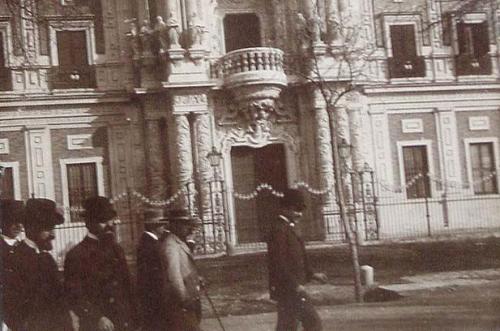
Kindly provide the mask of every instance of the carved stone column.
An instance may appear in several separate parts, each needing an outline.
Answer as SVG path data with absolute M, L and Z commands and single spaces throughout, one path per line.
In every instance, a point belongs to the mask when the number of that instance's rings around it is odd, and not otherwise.
M 339 14 L 339 5 L 338 0 L 327 0 L 326 6 L 327 14 L 326 20 L 327 32 L 327 43 L 331 46 L 339 46 L 341 42 L 340 34 L 338 30 L 341 24 Z
M 165 163 L 164 156 L 165 154 L 162 136 L 163 131 L 161 127 L 162 125 L 162 119 L 156 116 L 151 116 L 148 114 L 145 115 L 145 139 L 146 155 L 145 155 L 147 164 L 146 171 L 146 192 L 149 197 L 155 200 L 165 200 L 167 183 L 165 176 L 165 171 L 164 167 Z
M 201 209 L 199 212 L 206 219 L 210 219 L 210 192 L 209 183 L 212 179 L 213 175 L 207 155 L 211 150 L 212 133 L 211 132 L 210 115 L 206 113 L 195 115 L 194 121 L 193 123 L 196 134 L 196 152 L 197 150 L 196 161 L 197 166 L 196 173 L 196 184 L 199 195 L 200 203 L 199 205 Z
M 330 230 L 330 233 L 342 235 L 342 229 L 341 224 L 334 219 L 333 212 L 335 208 L 334 191 L 334 182 L 333 161 L 329 117 L 324 102 L 320 102 L 316 101 L 314 110 L 315 120 L 315 133 L 317 161 L 317 170 L 319 178 L 320 189 L 331 188 L 331 194 L 325 195 L 321 203 L 321 214 L 325 224 L 325 228 Z M 327 239 L 342 239 L 339 237 L 337 238 L 333 235 L 329 235 L 327 232 Z M 317 98 L 321 98 L 319 95 Z
M 172 147 L 170 157 L 173 173 L 172 175 L 173 179 L 172 185 L 173 189 L 173 193 L 175 193 L 182 189 L 189 189 L 190 193 L 193 193 L 193 188 L 191 184 L 193 179 L 193 166 L 192 145 L 190 127 L 189 121 L 186 115 L 180 114 L 171 116 L 171 128 L 169 131 L 169 139 L 172 143 Z M 191 209 L 193 208 L 192 201 L 188 194 L 182 194 L 176 202 L 176 206 L 180 208 Z

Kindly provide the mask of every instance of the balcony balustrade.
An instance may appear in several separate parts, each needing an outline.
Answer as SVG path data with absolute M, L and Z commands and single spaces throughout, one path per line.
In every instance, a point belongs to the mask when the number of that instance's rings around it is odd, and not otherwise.
M 7 68 L 0 67 L 0 91 L 11 91 L 12 89 L 12 80 L 11 69 Z
M 492 65 L 490 56 L 487 54 L 477 58 L 468 54 L 460 55 L 455 57 L 455 70 L 457 76 L 474 75 L 490 75 L 492 72 Z
M 222 79 L 223 85 L 228 88 L 235 88 L 240 86 L 265 84 L 283 86 L 287 86 L 287 80 L 284 68 L 284 54 L 282 50 L 268 47 L 259 47 L 236 50 L 228 53 L 218 60 L 212 67 L 212 77 Z
M 389 72 L 390 78 L 404 78 L 421 77 L 425 77 L 425 61 L 423 56 L 414 57 L 406 59 L 396 58 L 388 58 L 388 62 Z
M 95 68 L 92 66 L 84 66 L 80 67 L 68 68 L 59 67 L 55 67 L 51 68 L 49 75 L 49 81 L 51 89 L 64 89 L 87 88 L 96 88 L 96 83 Z

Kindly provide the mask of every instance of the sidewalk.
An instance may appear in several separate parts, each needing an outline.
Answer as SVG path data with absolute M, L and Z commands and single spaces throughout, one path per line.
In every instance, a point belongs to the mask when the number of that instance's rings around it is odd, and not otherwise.
M 432 273 L 409 277 L 404 277 L 405 284 L 391 284 L 383 287 L 397 291 L 404 296 L 401 300 L 381 303 L 349 304 L 317 307 L 323 321 L 324 330 L 374 331 L 379 330 L 464 330 L 481 331 L 500 330 L 500 269 L 488 269 L 484 270 Z M 222 318 L 223 323 L 226 331 L 269 331 L 274 330 L 276 319 L 276 313 L 262 313 L 253 315 L 227 316 Z M 205 331 L 221 330 L 217 320 L 213 318 L 209 318 L 202 321 L 202 326 Z

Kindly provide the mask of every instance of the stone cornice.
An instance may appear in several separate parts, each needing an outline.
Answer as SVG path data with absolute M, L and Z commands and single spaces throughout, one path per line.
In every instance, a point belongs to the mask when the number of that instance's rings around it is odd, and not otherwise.
M 413 94 L 426 93 L 449 92 L 454 92 L 461 91 L 465 92 L 490 91 L 500 91 L 500 83 L 492 83 L 480 84 L 482 83 L 472 84 L 413 84 L 394 86 L 387 85 L 369 86 L 365 86 L 363 90 L 365 94 L 369 95 L 386 94 L 396 94 L 409 93 Z
M 131 102 L 131 96 L 124 92 L 112 93 L 89 91 L 84 91 L 56 91 L 49 94 L 41 92 L 39 93 L 10 93 L 0 94 L 0 108 L 19 107 L 42 106 L 64 105 L 95 104 L 108 103 Z

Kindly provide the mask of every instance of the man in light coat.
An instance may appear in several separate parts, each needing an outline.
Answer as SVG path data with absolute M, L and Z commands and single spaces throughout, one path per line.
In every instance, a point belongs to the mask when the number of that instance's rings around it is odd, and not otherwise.
M 160 244 L 160 255 L 163 273 L 164 297 L 169 308 L 168 313 L 168 330 L 177 331 L 199 331 L 201 319 L 200 289 L 201 284 L 200 279 L 192 253 L 186 242 L 188 237 L 197 225 L 197 220 L 189 215 L 188 211 L 182 210 L 172 210 L 169 214 L 169 228 L 170 232 Z

